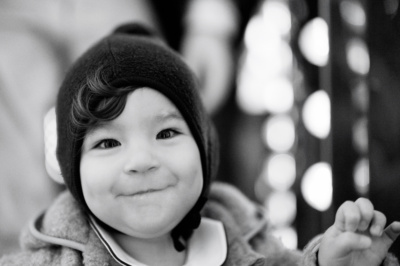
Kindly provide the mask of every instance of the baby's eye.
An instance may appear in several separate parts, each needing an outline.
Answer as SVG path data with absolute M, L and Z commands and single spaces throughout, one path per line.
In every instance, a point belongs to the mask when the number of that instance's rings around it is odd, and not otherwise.
M 120 146 L 120 142 L 114 139 L 105 139 L 101 141 L 96 145 L 96 148 L 104 149 L 108 149 L 113 148 L 119 146 Z
M 166 139 L 171 138 L 179 134 L 176 130 L 170 129 L 167 129 L 163 130 L 157 134 L 156 138 L 159 139 Z

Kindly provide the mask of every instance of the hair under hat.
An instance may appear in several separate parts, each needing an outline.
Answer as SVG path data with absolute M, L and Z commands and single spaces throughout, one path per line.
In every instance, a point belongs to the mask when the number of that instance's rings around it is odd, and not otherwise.
M 212 124 L 202 105 L 197 81 L 193 73 L 176 52 L 171 49 L 151 31 L 138 24 L 127 24 L 119 27 L 110 35 L 101 40 L 79 58 L 67 74 L 60 88 L 56 106 L 58 139 L 57 140 L 57 157 L 65 184 L 77 201 L 88 210 L 81 187 L 80 172 L 81 149 L 87 128 L 76 125 L 87 123 L 84 119 L 74 116 L 74 102 L 88 86 L 88 78 L 101 71 L 102 80 L 116 90 L 130 86 L 141 87 L 149 87 L 162 93 L 173 102 L 181 113 L 189 127 L 199 149 L 202 164 L 204 183 L 202 193 L 197 203 L 176 228 L 171 232 L 176 247 L 179 251 L 184 248 L 180 242 L 181 238 L 187 240 L 193 231 L 200 223 L 200 211 L 206 200 L 210 184 L 216 173 L 218 160 L 217 151 L 217 143 Z

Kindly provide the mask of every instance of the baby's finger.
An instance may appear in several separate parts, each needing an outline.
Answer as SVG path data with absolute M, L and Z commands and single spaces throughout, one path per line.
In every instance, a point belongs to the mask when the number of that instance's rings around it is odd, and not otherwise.
M 396 222 L 398 221 L 391 223 L 384 231 L 383 240 L 387 247 L 388 249 L 392 244 L 397 238 L 400 234 L 400 222 Z
M 364 235 L 351 232 L 345 232 L 338 237 L 337 241 L 342 250 L 342 254 L 346 254 L 355 250 L 361 250 L 366 249 L 370 247 L 372 243 L 372 239 L 369 237 Z
M 361 214 L 361 219 L 360 221 L 357 229 L 360 231 L 366 231 L 370 225 L 371 221 L 373 220 L 374 214 L 374 209 L 373 205 L 370 200 L 369 200 L 365 198 L 358 198 L 355 203 L 358 207 Z
M 339 208 L 337 212 L 335 221 L 335 225 L 339 230 L 343 231 L 347 231 L 354 232 L 358 229 L 360 220 L 361 220 L 361 213 L 359 208 L 354 202 L 350 201 L 346 201 L 346 202 L 342 204 Z
M 382 234 L 387 220 L 385 215 L 382 213 L 378 211 L 374 211 L 373 218 L 371 224 L 370 231 L 371 235 L 376 236 L 381 236 Z

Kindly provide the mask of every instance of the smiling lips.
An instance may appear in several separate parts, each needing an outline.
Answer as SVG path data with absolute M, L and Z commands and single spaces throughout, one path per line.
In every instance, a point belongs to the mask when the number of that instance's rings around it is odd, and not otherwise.
M 163 191 L 173 186 L 171 185 L 166 186 L 168 187 L 157 189 L 147 189 L 141 190 L 131 193 L 124 193 L 119 196 L 132 197 L 137 196 L 141 196 L 149 194 Z
M 133 194 L 130 195 L 132 196 L 141 195 L 151 193 L 161 191 L 165 189 L 148 189 L 150 190 L 140 191 Z

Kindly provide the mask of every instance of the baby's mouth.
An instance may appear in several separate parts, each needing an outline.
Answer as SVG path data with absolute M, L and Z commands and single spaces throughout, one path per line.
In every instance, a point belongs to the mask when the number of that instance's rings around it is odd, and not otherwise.
M 130 196 L 134 196 L 138 195 L 137 196 L 151 193 L 156 192 L 158 192 L 163 190 L 165 189 L 150 189 L 148 190 L 140 191 L 133 194 Z
M 119 196 L 128 197 L 142 196 L 150 194 L 164 191 L 170 188 L 171 187 L 173 187 L 173 185 L 169 185 L 163 188 L 153 188 L 141 190 L 130 193 L 123 193 Z

